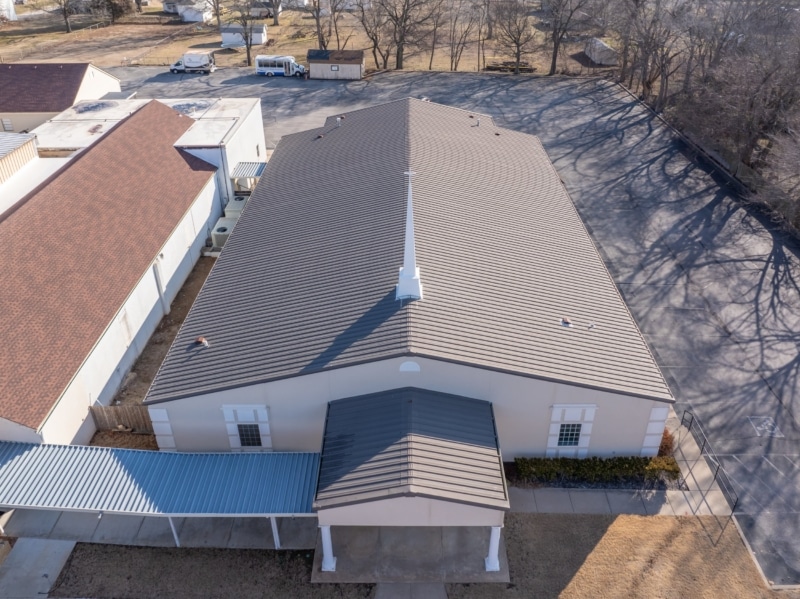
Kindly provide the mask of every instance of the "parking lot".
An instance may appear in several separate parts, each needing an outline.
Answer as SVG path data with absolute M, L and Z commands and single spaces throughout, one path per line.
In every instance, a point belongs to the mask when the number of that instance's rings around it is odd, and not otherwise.
M 123 89 L 138 90 L 138 97 L 261 96 L 268 145 L 275 146 L 282 135 L 322 125 L 326 116 L 411 95 L 491 115 L 500 125 L 540 136 L 641 329 L 656 354 L 678 400 L 677 412 L 689 407 L 701 420 L 739 495 L 738 520 L 767 578 L 777 585 L 800 585 L 800 432 L 795 414 L 798 408 L 799 261 L 797 243 L 774 226 L 767 215 L 741 201 L 723 178 L 692 158 L 687 149 L 662 123 L 619 87 L 602 80 L 438 73 L 385 73 L 357 82 L 260 79 L 243 70 L 223 69 L 209 76 L 172 75 L 159 68 L 109 69 L 123 81 Z M 308 165 L 297 164 L 298 178 Z

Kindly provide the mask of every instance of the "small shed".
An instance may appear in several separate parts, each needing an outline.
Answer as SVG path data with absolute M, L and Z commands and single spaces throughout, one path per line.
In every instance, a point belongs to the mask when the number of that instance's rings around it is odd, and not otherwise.
M 245 46 L 244 30 L 241 24 L 232 24 L 221 26 L 222 48 L 232 48 Z M 267 26 L 264 24 L 253 24 L 251 31 L 251 45 L 253 46 L 266 44 L 267 40 Z
M 209 22 L 213 19 L 213 14 L 206 4 L 202 2 L 194 5 L 179 5 L 177 8 L 179 14 L 183 22 L 197 22 L 204 23 Z
M 603 41 L 597 38 L 591 38 L 587 43 L 584 52 L 595 64 L 603 66 L 613 66 L 617 65 L 618 59 L 617 52 Z
M 363 78 L 365 66 L 363 50 L 323 50 L 314 49 L 308 50 L 307 59 L 310 69 L 310 79 L 334 79 L 357 80 Z

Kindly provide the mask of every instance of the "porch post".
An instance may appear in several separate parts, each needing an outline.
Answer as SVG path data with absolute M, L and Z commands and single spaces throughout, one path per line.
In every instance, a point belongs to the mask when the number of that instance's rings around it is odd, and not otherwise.
M 181 548 L 178 535 L 172 519 L 169 515 L 168 517 L 168 521 L 175 541 L 177 547 Z
M 280 540 L 276 518 L 271 515 L 270 520 L 272 531 L 275 547 L 275 549 L 281 549 L 281 545 Z
M 495 572 L 500 570 L 499 560 L 498 556 L 499 550 L 500 533 L 502 528 L 501 526 L 493 526 L 491 529 L 489 548 L 488 554 L 485 560 L 485 570 L 488 572 Z
M 336 565 L 336 558 L 333 554 L 331 535 L 329 524 L 320 526 L 323 554 L 321 569 L 324 572 L 334 572 Z

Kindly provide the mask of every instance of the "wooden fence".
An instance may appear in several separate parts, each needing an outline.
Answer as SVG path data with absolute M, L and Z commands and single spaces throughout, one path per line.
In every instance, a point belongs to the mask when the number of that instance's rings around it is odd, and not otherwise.
M 98 430 L 120 430 L 118 426 L 122 425 L 123 430 L 131 429 L 135 432 L 142 433 L 153 433 L 153 426 L 147 408 L 141 405 L 135 405 L 123 406 L 92 406 L 90 409 L 94 420 Z

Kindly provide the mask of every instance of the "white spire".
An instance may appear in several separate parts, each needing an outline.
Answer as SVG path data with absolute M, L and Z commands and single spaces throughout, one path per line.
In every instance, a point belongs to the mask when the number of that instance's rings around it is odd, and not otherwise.
M 412 193 L 412 177 L 415 172 L 405 172 L 408 177 L 408 189 L 403 266 L 399 269 L 399 278 L 396 290 L 396 299 L 419 300 L 423 298 L 422 286 L 420 278 L 420 270 L 417 266 L 416 261 Z

